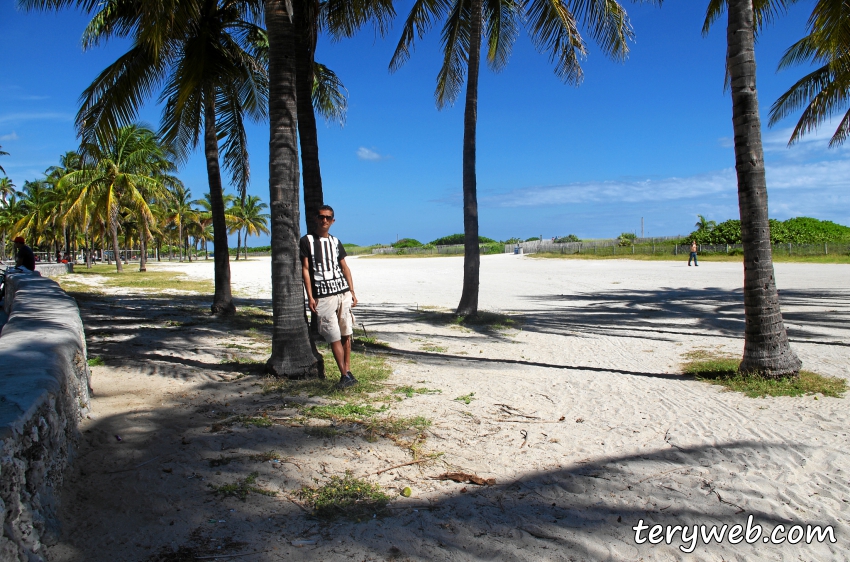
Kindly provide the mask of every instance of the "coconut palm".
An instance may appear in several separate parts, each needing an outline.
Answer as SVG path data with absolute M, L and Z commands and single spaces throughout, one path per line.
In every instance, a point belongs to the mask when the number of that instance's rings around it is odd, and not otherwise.
M 7 177 L 2 177 L 4 178 L 0 178 L 0 200 L 4 206 L 5 205 L 8 197 L 17 193 L 15 188 L 16 188 L 11 179 Z
M 850 4 L 843 0 L 819 0 L 815 6 L 808 22 L 809 33 L 786 51 L 779 64 L 779 70 L 802 64 L 813 65 L 817 67 L 798 81 L 771 106 L 769 122 L 771 126 L 805 106 L 789 140 L 791 145 L 835 115 L 845 111 L 829 143 L 830 147 L 842 144 L 850 134 L 850 43 Z
M 797 376 L 801 363 L 791 349 L 781 314 L 772 260 L 766 183 L 756 85 L 755 32 L 785 7 L 785 0 L 756 0 L 759 11 L 754 11 L 754 0 L 711 0 L 703 29 L 705 33 L 720 15 L 725 3 L 728 14 L 726 67 L 731 90 L 736 167 L 744 260 L 744 284 L 745 336 L 744 353 L 740 368 L 740 372 L 771 378 Z
M 177 239 L 179 242 L 179 261 L 184 261 L 184 254 L 188 255 L 185 244 L 184 228 L 194 223 L 199 223 L 201 219 L 199 212 L 192 207 L 195 202 L 191 200 L 191 191 L 180 185 L 168 190 L 164 206 L 166 210 L 166 220 L 177 229 Z
M 230 233 L 236 232 L 240 233 L 240 240 L 242 230 L 245 234 L 245 259 L 247 259 L 247 240 L 249 235 L 269 234 L 268 225 L 269 215 L 261 211 L 269 207 L 262 202 L 260 198 L 256 196 L 248 196 L 244 202 L 240 201 L 231 209 L 232 220 Z M 238 260 L 239 247 L 237 245 L 237 258 Z
M 583 80 L 580 59 L 586 55 L 586 46 L 577 28 L 583 23 L 604 54 L 618 60 L 624 59 L 628 52 L 627 41 L 633 37 L 625 10 L 616 0 L 531 0 L 523 2 L 516 0 L 454 0 L 450 2 L 435 2 L 428 0 L 416 0 L 404 24 L 401 37 L 390 64 L 390 71 L 396 71 L 408 60 L 412 52 L 415 38 L 422 38 L 434 22 L 445 19 L 442 33 L 443 63 L 437 77 L 436 102 L 439 109 L 453 104 L 461 91 L 466 73 L 463 149 L 464 278 L 462 295 L 457 310 L 457 315 L 474 316 L 478 311 L 480 253 L 479 249 L 477 191 L 475 170 L 478 84 L 482 37 L 487 47 L 487 62 L 494 71 L 500 70 L 507 62 L 520 26 L 525 23 L 531 38 L 538 50 L 548 52 L 555 65 L 555 74 L 566 83 L 577 85 Z
M 3 206 L 0 206 L 0 231 L 2 231 L 2 238 L 3 242 L 2 249 L 3 259 L 8 255 L 7 240 L 14 238 L 17 234 L 15 230 L 15 225 L 23 218 L 27 211 L 23 200 L 19 198 L 20 192 L 16 192 L 10 196 Z
M 9 154 L 9 153 L 2 150 L 2 146 L 0 146 L 0 156 L 8 156 Z M 4 176 L 6 174 L 5 170 L 0 165 L 0 172 L 3 172 Z
M 257 23 L 262 17 L 261 3 L 256 0 L 165 0 L 156 3 L 118 0 L 95 3 L 88 0 L 18 0 L 27 9 L 56 9 L 75 5 L 95 14 L 84 35 L 84 46 L 90 47 L 111 37 L 132 37 L 132 48 L 101 73 L 83 94 L 83 105 L 77 117 L 77 124 L 84 139 L 115 131 L 118 127 L 134 121 L 143 102 L 163 85 L 160 101 L 164 104 L 162 130 L 164 140 L 175 145 L 181 162 L 203 140 L 210 189 L 214 230 L 215 292 L 212 307 L 213 313 L 230 314 L 235 312 L 230 285 L 230 273 L 219 158 L 220 140 L 224 165 L 237 189 L 244 194 L 250 179 L 244 118 L 260 121 L 266 118 L 267 78 L 265 68 L 252 52 L 255 39 L 263 32 Z
M 698 213 L 698 220 L 695 224 L 695 226 L 699 232 L 709 231 L 713 230 L 716 226 L 716 221 L 710 221 L 705 218 L 706 217 Z
M 163 182 L 162 177 L 175 169 L 175 165 L 153 131 L 141 125 L 122 126 L 113 137 L 100 137 L 97 142 L 83 146 L 83 169 L 71 172 L 60 180 L 60 185 L 68 185 L 73 195 L 68 211 L 72 216 L 91 211 L 93 221 L 100 221 L 107 227 L 115 258 L 117 271 L 123 271 L 118 243 L 119 212 L 124 208 L 138 214 L 148 223 L 153 222 L 154 218 L 146 195 L 159 191 Z
M 214 235 L 212 215 L 212 205 L 210 193 L 205 193 L 204 198 L 192 202 L 202 208 L 199 210 L 201 222 L 204 228 L 202 236 L 204 245 L 205 255 L 205 259 L 208 259 L 207 250 L 207 241 L 214 240 Z M 223 202 L 225 209 L 225 220 L 227 225 L 231 219 L 227 211 L 232 205 L 236 198 L 230 194 L 223 194 Z
M 296 71 L 292 54 L 295 50 L 295 27 L 291 19 L 291 4 L 282 0 L 265 0 L 265 20 L 268 34 L 270 143 L 269 148 L 269 180 L 271 223 L 273 332 L 271 355 L 266 365 L 267 371 L 274 375 L 300 378 L 324 376 L 322 359 L 308 334 L 299 259 L 298 242 L 300 237 L 298 151 L 297 138 Z

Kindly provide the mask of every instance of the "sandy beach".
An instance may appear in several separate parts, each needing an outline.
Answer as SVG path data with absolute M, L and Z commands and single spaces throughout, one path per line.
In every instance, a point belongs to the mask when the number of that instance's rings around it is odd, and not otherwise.
M 386 343 L 392 384 L 422 386 L 435 390 L 391 405 L 394 413 L 432 419 L 426 450 L 444 453 L 437 462 L 375 472 L 410 460 L 410 454 L 383 438 L 370 444 L 357 436 L 311 437 L 302 427 L 237 428 L 225 433 L 210 431 L 210 413 L 218 408 L 275 410 L 284 418 L 287 406 L 259 393 L 259 376 L 237 377 L 222 365 L 230 355 L 226 344 L 241 344 L 263 360 L 261 343 L 235 336 L 213 321 L 185 322 L 208 298 L 174 294 L 167 312 L 144 294 L 79 298 L 91 355 L 103 356 L 107 365 L 93 367 L 94 415 L 84 423 L 85 437 L 63 495 L 63 536 L 49 551 L 49 560 L 195 560 L 198 552 L 248 554 L 235 560 L 850 560 L 850 447 L 847 400 L 814 396 L 752 399 L 681 375 L 682 354 L 695 350 L 740 355 L 743 345 L 742 265 L 736 263 L 605 260 L 551 260 L 500 254 L 481 258 L 480 309 L 510 316 L 504 327 L 466 327 L 439 322 L 439 312 L 455 307 L 462 291 L 462 258 L 349 258 L 358 298 L 357 321 L 368 335 Z M 850 379 L 850 265 L 779 263 L 775 265 L 786 327 L 806 370 Z M 359 522 L 313 520 L 286 494 L 348 470 L 395 493 L 409 485 L 413 496 L 392 501 L 390 514 Z M 692 554 L 683 552 L 679 534 L 668 544 L 636 543 L 634 525 L 746 525 L 749 514 L 768 533 L 778 525 L 832 525 L 837 542 L 697 542 Z M 270 259 L 230 262 L 237 305 L 270 308 Z M 207 489 L 251 471 L 279 496 L 215 499 Z M 150 268 L 178 270 L 195 279 L 212 279 L 212 261 L 157 263 Z M 213 458 L 243 458 L 270 448 L 282 453 L 292 462 L 212 463 Z M 494 485 L 482 486 L 431 479 L 450 470 L 496 479 Z

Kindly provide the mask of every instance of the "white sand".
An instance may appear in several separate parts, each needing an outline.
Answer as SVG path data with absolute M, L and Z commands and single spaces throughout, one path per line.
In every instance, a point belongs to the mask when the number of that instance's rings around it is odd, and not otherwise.
M 850 448 L 847 399 L 816 397 L 751 399 L 707 384 L 678 378 L 683 352 L 697 348 L 740 354 L 743 346 L 742 265 L 704 262 L 697 269 L 682 262 L 549 260 L 501 254 L 482 258 L 480 309 L 516 314 L 520 328 L 500 332 L 436 325 L 416 313 L 417 307 L 456 307 L 462 283 L 462 258 L 404 259 L 349 258 L 359 300 L 358 317 L 370 334 L 409 354 L 394 362 L 394 381 L 439 389 L 441 394 L 415 397 L 395 407 L 400 414 L 424 414 L 437 421 L 429 447 L 444 452 L 449 466 L 497 479 L 498 487 L 460 495 L 460 488 L 475 486 L 422 480 L 436 469 L 404 468 L 378 477 L 385 486 L 413 485 L 414 499 L 440 508 L 382 525 L 405 555 L 420 559 L 574 560 L 846 560 L 850 510 Z M 847 378 L 850 353 L 850 265 L 776 264 L 784 316 L 796 352 L 810 371 Z M 691 556 L 678 551 L 678 538 L 670 545 L 636 545 L 632 528 L 642 518 L 649 524 L 745 524 L 748 513 L 770 530 L 777 523 L 834 525 L 838 544 L 700 544 Z M 269 259 L 232 262 L 233 286 L 238 295 L 269 305 Z M 176 265 L 194 277 L 211 277 L 212 263 Z M 324 559 L 345 556 L 330 543 L 319 552 Z M 347 467 L 330 450 L 326 458 L 334 472 Z M 361 548 L 377 530 L 354 530 Z M 473 392 L 475 398 L 468 407 L 453 398 Z M 376 458 L 374 468 L 386 467 L 393 459 Z

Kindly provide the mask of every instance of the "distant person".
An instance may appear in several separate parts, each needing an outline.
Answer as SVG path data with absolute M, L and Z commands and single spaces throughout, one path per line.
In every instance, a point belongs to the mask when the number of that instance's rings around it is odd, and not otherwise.
M 351 310 L 358 302 L 354 292 L 351 273 L 345 261 L 346 252 L 341 242 L 329 234 L 329 230 L 334 221 L 334 209 L 327 205 L 319 207 L 316 223 L 315 235 L 309 234 L 300 239 L 300 256 L 302 263 L 302 276 L 311 312 L 318 317 L 318 329 L 325 341 L 329 343 L 341 375 L 337 388 L 348 388 L 358 383 L 350 369 L 351 341 L 354 324 L 354 318 Z
M 25 244 L 24 237 L 19 236 L 14 239 L 14 245 L 16 252 L 16 256 L 15 267 L 23 267 L 31 271 L 35 271 L 35 256 L 31 248 Z
M 690 251 L 688 266 L 691 266 L 691 262 L 693 259 L 694 266 L 698 266 L 697 259 L 697 249 L 698 249 L 696 241 L 692 240 Z

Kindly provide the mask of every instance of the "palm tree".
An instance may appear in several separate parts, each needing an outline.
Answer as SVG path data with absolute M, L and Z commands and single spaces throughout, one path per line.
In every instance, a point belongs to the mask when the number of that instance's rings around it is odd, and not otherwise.
M 624 8 L 615 0 L 530 0 L 526 2 L 511 0 L 454 0 L 450 2 L 435 2 L 428 0 L 416 0 L 404 25 L 401 37 L 390 64 L 390 71 L 397 71 L 410 57 L 416 37 L 422 38 L 434 22 L 445 18 L 442 35 L 444 62 L 437 76 L 436 101 L 438 109 L 453 104 L 460 92 L 467 73 L 464 121 L 463 150 L 464 279 L 462 295 L 456 313 L 463 316 L 475 316 L 478 310 L 480 253 L 479 248 L 476 173 L 476 135 L 479 68 L 483 33 L 487 44 L 487 60 L 492 70 L 499 71 L 507 62 L 521 23 L 526 23 L 532 41 L 539 50 L 548 52 L 555 63 L 555 73 L 565 82 L 577 85 L 582 81 L 582 71 L 578 60 L 586 54 L 585 44 L 578 31 L 579 23 L 583 23 L 604 54 L 616 59 L 624 59 L 628 52 L 627 42 L 633 35 Z
M 249 235 L 269 234 L 268 225 L 269 215 L 261 211 L 269 207 L 262 202 L 260 198 L 256 196 L 248 196 L 243 203 L 240 201 L 231 212 L 233 217 L 231 225 L 231 233 L 245 231 L 245 259 L 247 259 L 247 240 Z M 237 247 L 237 260 L 239 250 Z
M 261 4 L 255 0 L 166 0 L 154 3 L 128 2 L 117 0 L 95 3 L 88 0 L 18 0 L 27 9 L 44 8 L 55 9 L 75 5 L 91 12 L 98 9 L 84 35 L 84 46 L 88 47 L 114 36 L 134 38 L 131 49 L 101 73 L 83 94 L 83 105 L 77 117 L 77 124 L 85 140 L 101 134 L 112 134 L 118 127 L 134 120 L 142 103 L 162 84 L 164 88 L 159 100 L 164 103 L 162 133 L 164 140 L 174 145 L 182 162 L 203 138 L 211 198 L 214 232 L 215 292 L 211 310 L 219 315 L 235 313 L 231 290 L 224 201 L 219 162 L 219 142 L 220 138 L 224 165 L 240 193 L 244 193 L 250 180 L 244 117 L 260 122 L 266 118 L 267 96 L 267 72 L 252 50 L 263 30 L 256 24 L 262 17 Z
M 165 204 L 167 221 L 176 227 L 178 233 L 177 238 L 180 245 L 179 261 L 184 261 L 184 250 L 184 228 L 191 224 L 198 223 L 201 219 L 199 212 L 191 206 L 195 203 L 191 199 L 191 191 L 180 185 L 169 189 Z
M 269 148 L 269 179 L 271 222 L 273 331 L 271 355 L 266 365 L 267 371 L 275 376 L 301 377 L 323 377 L 324 373 L 322 359 L 308 333 L 303 295 L 298 246 L 300 235 L 298 154 L 297 137 L 296 71 L 292 54 L 295 49 L 295 28 L 290 18 L 292 10 L 287 10 L 285 0 L 265 0 L 265 20 L 268 34 L 270 143 Z
M 8 156 L 9 154 L 9 153 L 2 150 L 2 146 L 0 146 L 0 156 Z M 6 174 L 5 170 L 0 165 L 0 172 L 3 172 L 4 176 Z
M 815 69 L 799 80 L 771 106 L 769 122 L 771 126 L 804 106 L 806 106 L 792 133 L 789 145 L 794 143 L 848 106 L 850 94 L 850 38 L 848 26 L 850 19 L 850 5 L 842 0 L 819 0 L 813 10 L 808 23 L 809 33 L 786 51 L 779 64 L 779 70 L 800 64 L 817 65 Z M 830 148 L 841 144 L 850 136 L 850 108 L 848 108 L 839 123 L 829 143 Z
M 4 206 L 5 205 L 8 197 L 16 193 L 15 185 L 13 184 L 11 179 L 7 177 L 2 177 L 4 178 L 0 178 L 0 200 Z
M 0 230 L 2 230 L 2 241 L 3 239 L 2 252 L 3 258 L 7 257 L 7 249 L 6 241 L 16 235 L 15 226 L 24 216 L 27 210 L 22 199 L 19 200 L 20 192 L 13 193 L 2 207 L 0 205 Z
M 118 271 L 123 271 L 118 242 L 119 213 L 123 207 L 132 210 L 149 223 L 154 220 L 146 195 L 159 191 L 162 183 L 162 176 L 174 170 L 175 165 L 153 131 L 141 125 L 131 125 L 120 128 L 113 137 L 100 137 L 99 141 L 83 146 L 83 169 L 71 172 L 60 180 L 59 185 L 68 185 L 73 194 L 73 202 L 67 210 L 72 216 L 85 213 L 90 205 L 94 221 L 101 221 L 107 226 Z
M 759 0 L 760 12 L 754 12 L 752 0 L 727 0 L 728 19 L 726 67 L 731 88 L 736 167 L 744 260 L 745 341 L 743 358 L 739 368 L 742 373 L 771 378 L 798 376 L 801 363 L 791 349 L 781 314 L 773 267 L 768 216 L 767 192 L 756 86 L 755 31 L 779 10 L 784 7 L 784 0 L 777 0 L 773 6 L 766 0 Z M 712 0 L 703 28 L 705 34 L 724 8 L 722 0 Z
M 702 214 L 698 214 L 698 220 L 695 225 L 695 226 L 699 232 L 708 231 L 713 230 L 716 226 L 716 221 L 710 221 L 706 219 Z
M 201 221 L 204 228 L 202 236 L 204 245 L 205 255 L 205 259 L 208 259 L 207 250 L 207 240 L 214 240 L 214 236 L 212 214 L 212 205 L 210 193 L 205 193 L 204 198 L 192 202 L 201 207 L 200 214 Z M 229 209 L 233 204 L 236 198 L 230 194 L 223 194 L 223 203 L 225 207 L 225 219 L 227 225 L 232 218 L 227 214 Z

